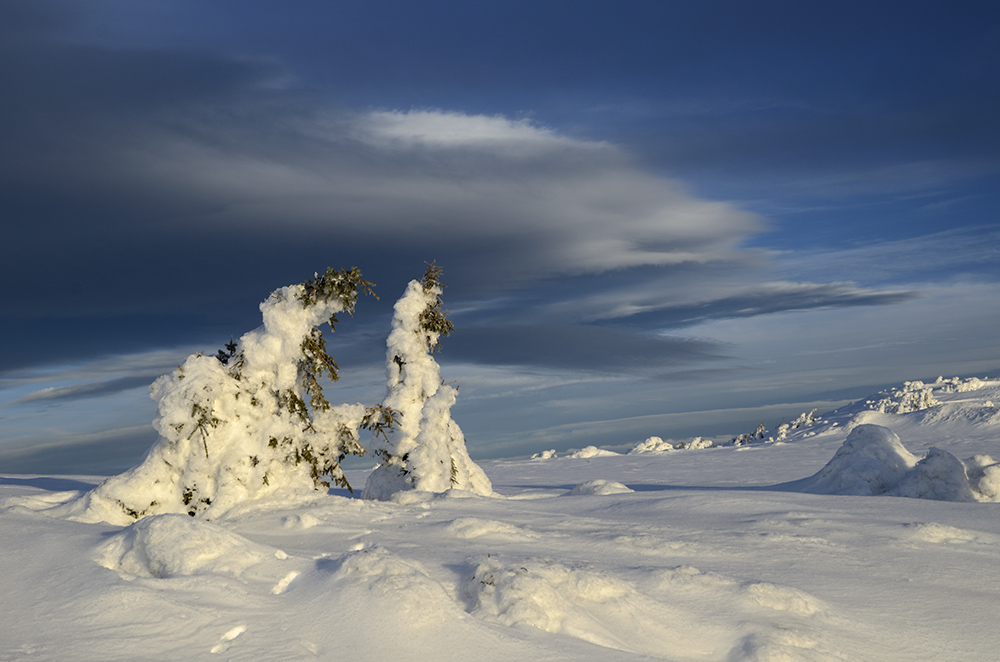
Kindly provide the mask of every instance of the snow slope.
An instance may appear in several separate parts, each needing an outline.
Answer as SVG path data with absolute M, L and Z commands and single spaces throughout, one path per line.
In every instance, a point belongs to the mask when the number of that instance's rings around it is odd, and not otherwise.
M 948 500 L 951 490 L 925 491 L 919 499 L 890 495 L 900 482 L 859 497 L 821 479 L 849 438 L 870 437 L 904 458 L 903 477 L 925 456 L 951 468 L 921 474 L 927 486 L 954 476 L 959 462 L 970 478 L 969 458 L 1000 455 L 1000 381 L 941 380 L 930 384 L 913 383 L 823 415 L 807 425 L 715 448 L 665 449 L 628 455 L 581 454 L 574 457 L 482 462 L 497 496 L 453 490 L 440 494 L 409 490 L 388 501 L 366 501 L 342 492 L 267 499 L 235 506 L 211 522 L 174 514 L 150 516 L 126 527 L 52 517 L 61 505 L 97 483 L 99 478 L 6 476 L 0 478 L 0 660 L 511 660 L 988 660 L 1000 649 L 995 611 L 1000 599 L 1000 505 L 972 500 Z M 866 475 L 868 465 L 851 460 L 834 466 L 845 481 Z M 363 484 L 366 472 L 348 472 L 351 484 Z

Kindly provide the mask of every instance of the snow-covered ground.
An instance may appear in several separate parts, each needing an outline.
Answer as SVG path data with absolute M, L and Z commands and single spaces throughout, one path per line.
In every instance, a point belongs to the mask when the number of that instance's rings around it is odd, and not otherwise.
M 1000 472 L 989 455 L 1000 456 L 1000 380 L 941 380 L 929 384 L 912 383 L 786 428 L 741 435 L 728 445 L 644 443 L 631 455 L 583 452 L 570 456 L 480 463 L 498 495 L 406 491 L 387 501 L 361 500 L 343 490 L 286 498 L 272 497 L 235 506 L 211 521 L 179 514 L 149 516 L 127 527 L 65 519 L 60 508 L 100 481 L 92 477 L 0 476 L 0 660 L 483 660 L 992 660 L 1000 649 L 1000 508 L 996 488 Z M 356 489 L 364 485 L 367 471 L 346 472 Z

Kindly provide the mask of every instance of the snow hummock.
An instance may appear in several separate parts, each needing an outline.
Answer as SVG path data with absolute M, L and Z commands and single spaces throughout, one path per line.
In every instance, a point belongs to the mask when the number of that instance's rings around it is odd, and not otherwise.
M 566 457 L 573 459 L 584 459 L 610 457 L 615 457 L 621 455 L 613 451 L 599 448 L 592 445 L 571 453 Z
M 908 450 L 895 432 L 888 427 L 868 422 L 877 420 L 889 423 L 891 417 L 914 417 L 925 425 L 942 421 L 954 423 L 961 420 L 970 426 L 982 426 L 1000 418 L 992 416 L 992 400 L 986 399 L 978 402 L 952 396 L 947 403 L 935 398 L 934 388 L 926 388 L 922 382 L 906 382 L 902 388 L 889 390 L 892 397 L 875 397 L 865 400 L 861 409 L 856 405 L 844 409 L 845 413 L 855 411 L 850 421 L 851 431 L 832 459 L 815 475 L 792 484 L 798 489 L 814 493 L 870 496 L 884 495 L 947 501 L 1000 502 L 1000 464 L 988 454 L 976 454 L 963 461 L 947 450 L 931 445 L 923 457 L 917 457 Z M 973 392 L 990 384 L 975 378 L 966 382 L 939 379 L 934 385 L 939 392 L 954 394 Z
M 829 463 L 814 476 L 802 482 L 802 490 L 825 494 L 877 495 L 889 493 L 917 463 L 917 458 L 907 451 L 895 433 L 883 426 L 867 424 L 858 426 L 853 430 Z
M 628 493 L 634 491 L 625 485 L 619 482 L 602 479 L 595 479 L 580 484 L 574 487 L 568 494 L 569 496 L 588 495 L 602 495 Z
M 238 577 L 245 570 L 271 556 L 266 549 L 219 525 L 186 515 L 165 514 L 143 518 L 110 538 L 98 551 L 98 563 L 107 568 L 129 575 L 161 578 L 202 574 L 224 574 Z
M 674 444 L 664 440 L 658 436 L 651 436 L 627 452 L 630 455 L 648 453 L 661 453 L 674 450 L 675 448 Z

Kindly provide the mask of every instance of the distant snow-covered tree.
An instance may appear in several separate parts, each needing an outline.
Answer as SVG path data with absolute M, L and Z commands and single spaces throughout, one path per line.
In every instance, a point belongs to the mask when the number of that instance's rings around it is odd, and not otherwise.
M 395 305 L 391 331 L 387 341 L 387 393 L 382 403 L 383 409 L 396 412 L 397 424 L 381 438 L 373 440 L 371 450 L 381 463 L 370 475 L 362 494 L 363 498 L 384 499 L 401 490 L 422 490 L 440 492 L 453 488 L 467 490 L 485 495 L 492 494 L 492 486 L 482 469 L 472 461 L 468 454 L 463 433 L 451 416 L 451 408 L 455 402 L 458 389 L 442 382 L 440 368 L 431 353 L 440 347 L 440 338 L 451 333 L 453 325 L 442 308 L 443 287 L 440 281 L 441 269 L 432 263 L 421 281 L 409 282 L 404 294 Z
M 338 312 L 353 315 L 359 292 L 374 295 L 371 283 L 364 280 L 358 269 L 329 270 L 308 281 L 276 290 L 260 305 L 264 325 L 229 343 L 217 356 L 191 355 L 172 374 L 159 377 L 149 389 L 159 412 L 153 424 L 161 436 L 140 465 L 120 475 L 109 478 L 70 507 L 69 516 L 88 521 L 102 520 L 125 524 L 150 514 L 183 513 L 210 519 L 240 502 L 291 491 L 325 490 L 334 483 L 349 487 L 339 464 L 347 454 L 363 454 L 358 437 L 360 428 L 382 434 L 393 425 L 393 414 L 386 407 L 351 404 L 331 406 L 324 393 L 320 378 L 338 379 L 338 366 L 327 352 L 321 324 L 335 328 Z

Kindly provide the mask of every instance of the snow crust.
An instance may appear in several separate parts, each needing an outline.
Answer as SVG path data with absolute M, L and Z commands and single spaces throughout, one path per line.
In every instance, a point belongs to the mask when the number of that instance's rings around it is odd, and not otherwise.
M 302 660 L 312 659 L 482 661 L 653 660 L 726 662 L 787 660 L 974 661 L 993 659 L 1000 643 L 994 620 L 1000 593 L 1000 519 L 992 516 L 996 501 L 1000 426 L 993 404 L 1000 396 L 1000 380 L 925 383 L 938 404 L 897 414 L 871 397 L 791 430 L 781 444 L 757 442 L 698 451 L 614 455 L 587 462 L 568 457 L 483 462 L 496 494 L 488 497 L 469 490 L 402 490 L 389 501 L 342 497 L 308 490 L 243 501 L 211 520 L 171 513 L 154 514 L 127 525 L 66 519 L 59 508 L 78 507 L 86 491 L 52 491 L 52 479 L 0 475 L 0 595 L 0 659 L 106 661 L 155 659 Z M 352 482 L 362 483 L 367 472 L 348 472 Z

